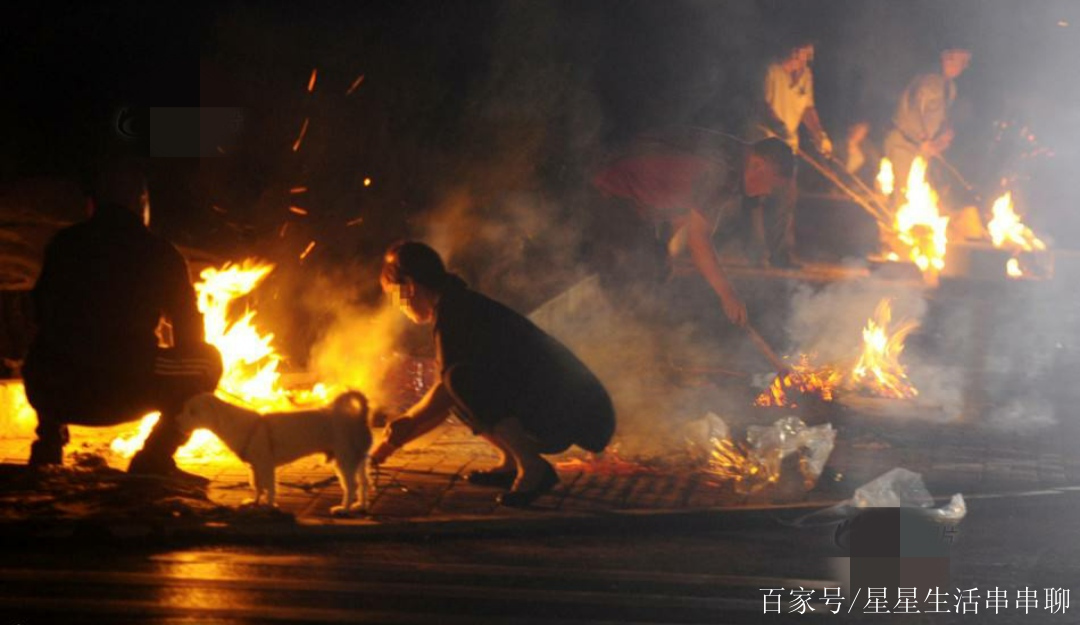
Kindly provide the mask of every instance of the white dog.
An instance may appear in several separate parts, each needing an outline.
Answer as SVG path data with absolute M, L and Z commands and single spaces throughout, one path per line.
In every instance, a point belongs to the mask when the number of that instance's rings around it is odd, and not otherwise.
M 351 513 L 365 510 L 368 502 L 369 481 L 367 470 L 367 459 L 372 443 L 368 403 L 364 395 L 353 390 L 340 395 L 329 407 L 321 410 L 261 414 L 220 400 L 211 393 L 197 395 L 188 401 L 178 417 L 178 424 L 187 432 L 201 427 L 210 430 L 243 461 L 250 466 L 255 497 L 251 503 L 258 505 L 265 494 L 265 504 L 275 506 L 276 483 L 275 468 L 309 455 L 323 452 L 333 463 L 344 494 L 341 504 L 330 509 L 334 516 L 346 516 Z M 358 482 L 361 496 L 357 498 Z

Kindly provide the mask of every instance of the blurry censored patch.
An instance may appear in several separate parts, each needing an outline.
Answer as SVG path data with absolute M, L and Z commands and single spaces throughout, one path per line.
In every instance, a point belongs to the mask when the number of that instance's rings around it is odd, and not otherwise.
M 125 107 L 118 110 L 114 117 L 114 132 L 125 142 L 136 144 L 137 148 L 152 157 L 218 157 L 227 155 L 236 144 L 244 125 L 244 110 L 236 107 Z

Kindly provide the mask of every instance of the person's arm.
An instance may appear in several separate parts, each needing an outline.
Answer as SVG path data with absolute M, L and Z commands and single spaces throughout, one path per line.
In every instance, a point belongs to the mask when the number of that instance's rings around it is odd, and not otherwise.
M 205 342 L 205 332 L 203 316 L 198 310 L 196 293 L 191 283 L 187 263 L 177 250 L 173 249 L 166 262 L 164 314 L 171 324 L 174 344 L 178 346 L 185 346 Z
M 826 156 L 831 156 L 833 149 L 833 145 L 830 139 L 824 130 L 815 106 L 811 105 L 805 109 L 802 119 L 802 122 L 808 129 L 819 151 Z
M 453 405 L 453 399 L 440 381 L 416 404 L 401 417 L 390 423 L 388 436 L 372 455 L 371 460 L 374 465 L 380 465 L 399 448 L 435 428 L 447 418 Z
M 924 140 L 920 146 L 920 150 L 925 154 L 932 156 L 941 153 L 950 146 L 953 136 L 953 132 L 947 121 L 946 112 L 946 84 L 939 77 L 926 77 L 919 86 L 918 97 L 919 113 Z
M 691 211 L 688 226 L 688 242 L 693 262 L 698 270 L 721 300 L 725 314 L 735 325 L 744 325 L 747 320 L 747 309 L 728 279 L 720 264 L 711 240 L 711 228 L 703 215 L 697 211 Z

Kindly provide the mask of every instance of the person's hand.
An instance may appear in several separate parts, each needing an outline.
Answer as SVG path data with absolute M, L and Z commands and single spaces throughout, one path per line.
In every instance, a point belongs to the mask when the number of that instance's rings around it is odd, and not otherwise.
M 377 467 L 383 464 L 398 448 L 387 441 L 383 441 L 378 447 L 370 456 L 370 462 L 372 466 Z
M 744 302 L 733 292 L 721 295 L 721 303 L 725 314 L 732 323 L 738 326 L 745 326 L 747 322 L 747 310 Z
M 833 144 L 830 138 L 826 134 L 822 133 L 818 144 L 818 148 L 822 155 L 828 158 L 832 156 L 833 152 Z
M 945 151 L 949 147 L 954 136 L 954 131 L 951 129 L 947 129 L 932 140 L 923 142 L 919 148 L 926 156 L 931 157 L 939 155 Z

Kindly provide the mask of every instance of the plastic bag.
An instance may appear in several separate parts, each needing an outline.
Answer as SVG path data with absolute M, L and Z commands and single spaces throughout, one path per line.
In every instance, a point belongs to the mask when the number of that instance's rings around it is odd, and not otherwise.
M 800 418 L 789 416 L 778 420 L 770 427 L 752 426 L 747 430 L 747 441 L 755 458 L 762 463 L 774 483 L 779 477 L 783 460 L 790 454 L 801 452 L 799 466 L 807 489 L 813 488 L 821 474 L 834 447 L 836 432 L 829 423 L 809 428 Z
M 884 507 L 912 507 L 925 508 L 928 515 L 938 520 L 955 522 L 963 519 L 966 514 L 966 504 L 961 494 L 954 494 L 949 503 L 938 508 L 933 508 L 935 501 L 926 488 L 920 474 L 903 468 L 895 468 L 855 490 L 852 498 L 845 503 L 857 508 Z

